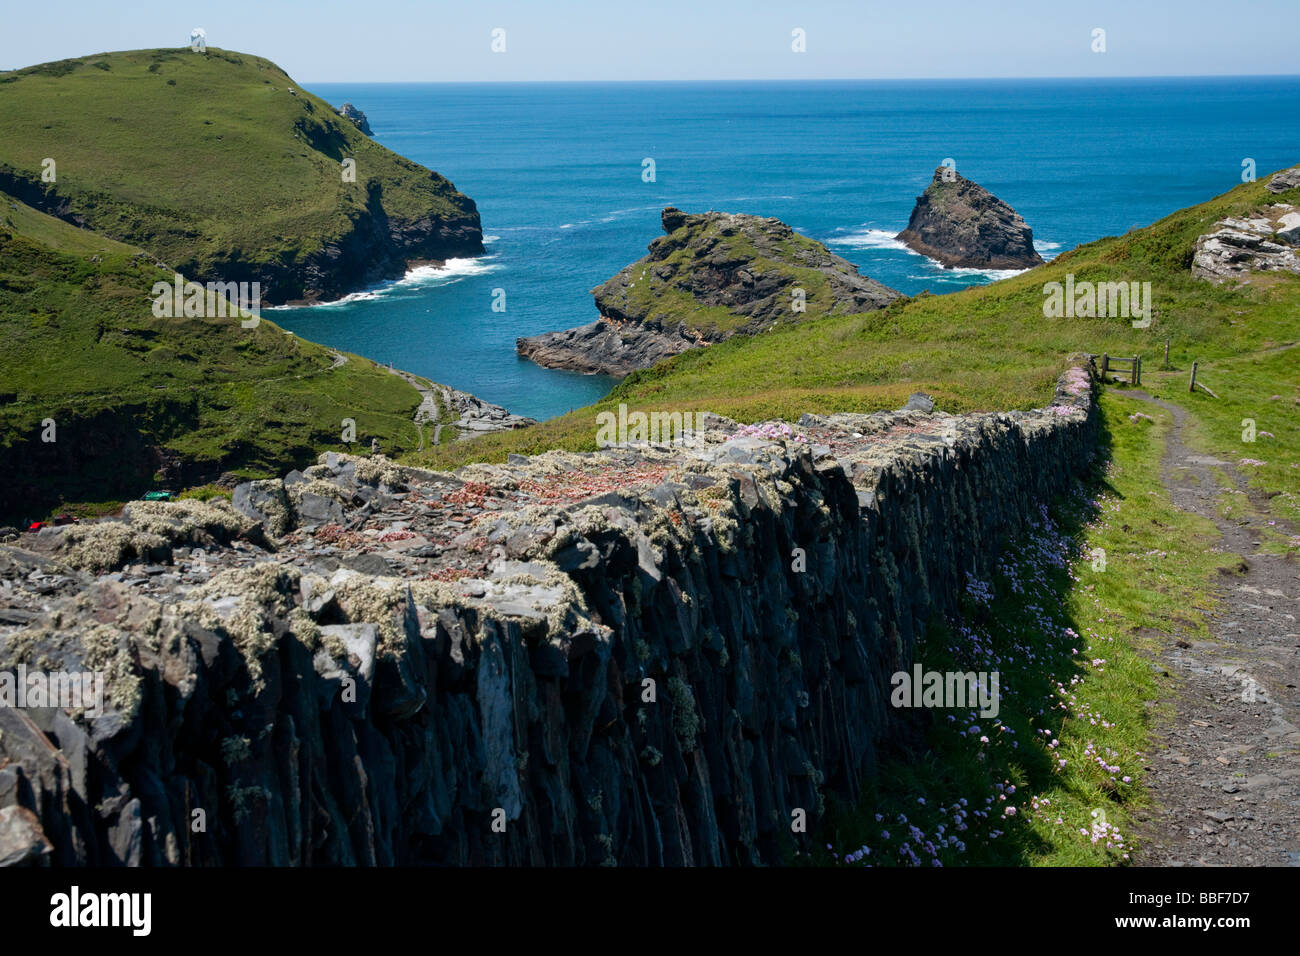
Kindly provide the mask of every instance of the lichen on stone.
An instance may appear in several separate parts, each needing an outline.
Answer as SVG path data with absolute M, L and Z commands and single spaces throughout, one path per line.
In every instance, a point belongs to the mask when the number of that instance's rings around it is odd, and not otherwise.
M 220 746 L 223 762 L 228 766 L 247 760 L 251 755 L 251 742 L 248 737 L 235 735 L 223 739 Z
M 674 676 L 669 679 L 667 688 L 670 699 L 673 705 L 673 727 L 685 753 L 695 749 L 697 742 L 697 736 L 702 726 L 702 722 L 697 713 L 693 692 L 688 684 L 679 677 Z

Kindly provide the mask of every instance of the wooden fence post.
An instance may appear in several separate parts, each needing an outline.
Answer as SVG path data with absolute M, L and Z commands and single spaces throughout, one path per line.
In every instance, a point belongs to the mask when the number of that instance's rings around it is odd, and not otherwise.
M 1198 362 L 1194 361 L 1191 372 L 1191 378 L 1189 386 L 1189 392 L 1195 392 Z
M 1101 377 L 1104 382 L 1109 372 L 1109 356 L 1103 352 L 1102 356 Z
M 1168 370 L 1169 367 L 1169 359 L 1170 341 L 1167 337 L 1164 349 L 1164 360 L 1163 367 Z

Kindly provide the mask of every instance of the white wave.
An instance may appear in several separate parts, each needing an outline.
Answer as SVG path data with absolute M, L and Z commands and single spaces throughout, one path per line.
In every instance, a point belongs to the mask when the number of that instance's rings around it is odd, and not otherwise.
M 834 236 L 826 240 L 827 244 L 843 246 L 858 249 L 891 249 L 904 251 L 916 255 L 920 255 L 900 241 L 895 238 L 896 233 L 878 229 L 866 229 L 847 233 L 841 236 Z
M 495 256 L 484 256 L 473 258 L 449 258 L 441 265 L 430 264 L 418 266 L 409 270 L 402 280 L 395 280 L 392 285 L 399 286 L 406 284 L 432 284 L 429 280 L 435 280 L 439 284 L 446 284 L 446 280 L 451 280 L 498 271 L 502 267 L 500 263 L 494 262 Z
M 920 280 L 942 280 L 948 277 L 958 279 L 968 277 L 986 277 L 991 281 L 997 281 L 1015 276 L 1029 270 L 1015 269 L 987 269 L 964 267 L 944 268 L 938 263 L 926 257 L 928 261 L 935 265 L 937 272 L 924 275 L 912 275 L 908 278 Z
M 498 241 L 502 238 L 498 235 L 484 235 L 482 239 L 484 243 Z
M 936 272 L 923 275 L 910 275 L 909 278 L 925 281 L 943 280 L 950 277 L 955 280 L 979 276 L 995 281 L 1015 276 L 1026 270 L 1010 269 L 987 269 L 963 267 L 947 268 L 941 263 L 912 249 L 896 238 L 896 233 L 884 230 L 868 228 L 849 232 L 843 235 L 830 237 L 825 241 L 829 245 L 837 245 L 855 249 L 886 249 L 904 252 L 925 260 Z
M 494 255 L 475 258 L 450 258 L 441 265 L 431 264 L 417 266 L 408 270 L 402 279 L 385 281 L 373 288 L 349 294 L 339 299 L 300 306 L 283 305 L 270 307 L 270 311 L 304 308 L 332 308 L 357 302 L 379 300 L 396 293 L 415 288 L 448 285 L 465 278 L 497 271 L 503 266 L 493 261 Z
M 1045 241 L 1037 239 L 1033 241 L 1034 248 L 1040 252 L 1049 250 L 1058 249 L 1062 246 L 1060 243 Z

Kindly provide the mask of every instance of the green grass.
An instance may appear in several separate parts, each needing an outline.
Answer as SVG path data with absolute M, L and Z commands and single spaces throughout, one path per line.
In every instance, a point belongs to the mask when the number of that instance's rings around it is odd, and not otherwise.
M 379 207 L 394 222 L 473 214 L 473 204 L 442 177 L 376 144 L 267 59 L 215 49 L 199 55 L 187 49 L 106 53 L 0 74 L 0 186 L 39 206 L 37 198 L 62 201 L 94 231 L 148 250 L 187 276 L 206 282 L 234 270 L 249 278 L 295 263 L 352 233 L 356 223 Z M 284 277 L 271 292 L 279 302 L 302 293 Z M 356 183 L 343 182 L 340 163 L 345 158 L 356 159 Z M 56 183 L 41 179 L 45 159 L 55 160 Z
M 711 335 L 732 332 L 754 321 L 753 317 L 722 306 L 703 306 L 695 296 L 678 284 L 678 280 L 700 268 L 701 259 L 746 262 L 746 270 L 758 281 L 770 274 L 780 275 L 789 289 L 800 288 L 805 292 L 805 312 L 782 309 L 780 324 L 794 324 L 812 316 L 832 314 L 836 308 L 827 277 L 815 263 L 828 261 L 829 253 L 821 243 L 796 233 L 781 242 L 779 260 L 761 253 L 750 236 L 728 226 L 725 218 L 716 218 L 704 224 L 680 228 L 676 234 L 679 240 L 690 230 L 691 240 L 665 257 L 638 268 L 630 265 L 618 278 L 593 290 L 603 306 L 612 306 L 616 314 L 633 316 L 668 327 L 679 325 Z M 671 273 L 667 279 L 661 277 L 661 271 Z M 620 287 L 618 280 L 626 278 L 626 285 Z
M 315 253 L 337 246 L 345 263 L 364 273 L 370 252 L 363 233 L 429 219 L 460 220 L 475 216 L 473 204 L 444 178 L 376 144 L 267 60 L 216 49 L 202 55 L 183 49 L 100 54 L 0 74 L 0 275 L 0 452 L 12 463 L 0 492 L 0 518 L 32 517 L 81 503 L 93 513 L 175 476 L 178 461 L 189 483 L 204 484 L 223 474 L 263 476 L 306 464 L 325 448 L 343 449 L 344 419 L 355 421 L 357 451 L 375 439 L 394 456 L 420 447 L 420 434 L 411 417 L 420 397 L 408 384 L 359 355 L 335 368 L 335 352 L 291 336 L 265 318 L 252 330 L 231 319 L 157 318 L 151 311 L 151 288 L 177 271 L 200 283 L 221 278 L 271 279 L 268 303 L 311 293 L 300 281 L 304 264 Z M 356 183 L 343 182 L 342 159 L 356 160 Z
M 134 256 L 141 253 L 140 249 L 81 228 L 34 209 L 10 196 L 0 192 L 0 231 L 11 231 L 49 248 L 69 255 L 87 257 L 98 255 Z
M 1282 349 L 1215 360 L 1201 365 L 1197 376 L 1220 397 L 1215 398 L 1198 389 L 1194 395 L 1187 392 L 1190 369 L 1144 377 L 1152 394 L 1187 408 L 1195 418 L 1186 440 L 1203 451 L 1216 453 L 1248 478 L 1248 486 L 1263 497 L 1275 518 L 1300 524 L 1300 349 Z M 1249 440 L 1248 422 L 1254 422 L 1254 441 Z M 1240 464 L 1241 460 L 1263 461 L 1263 465 Z

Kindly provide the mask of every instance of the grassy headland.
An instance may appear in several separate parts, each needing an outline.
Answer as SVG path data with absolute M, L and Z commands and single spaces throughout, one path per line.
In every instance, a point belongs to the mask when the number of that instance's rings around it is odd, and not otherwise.
M 481 253 L 481 236 L 475 204 L 443 177 L 378 145 L 267 59 L 212 48 L 202 55 L 186 48 L 108 53 L 44 64 L 0 74 L 0 188 L 38 208 L 145 250 L 194 280 L 263 280 L 268 302 L 341 295 L 379 277 L 400 274 L 399 258 L 440 258 Z M 342 162 L 355 159 L 355 182 L 344 181 Z M 52 159 L 54 182 L 43 177 Z

